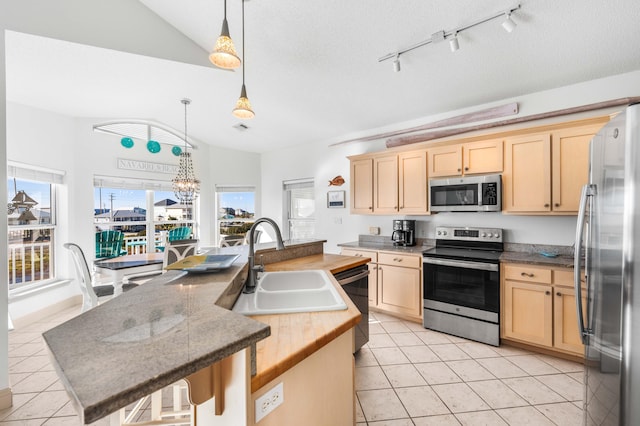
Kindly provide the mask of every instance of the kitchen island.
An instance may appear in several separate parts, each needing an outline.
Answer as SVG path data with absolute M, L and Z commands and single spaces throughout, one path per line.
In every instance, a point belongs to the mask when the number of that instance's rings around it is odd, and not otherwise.
M 274 421 L 285 424 L 279 414 L 316 399 L 314 386 L 300 389 L 300 375 L 322 377 L 326 360 L 339 356 L 335 369 L 344 380 L 325 382 L 328 397 L 346 397 L 346 402 L 334 412 L 346 415 L 345 424 L 351 424 L 354 416 L 354 399 L 352 343 L 352 328 L 360 320 L 360 313 L 333 280 L 348 308 L 342 311 L 245 317 L 230 311 L 242 287 L 247 272 L 246 247 L 234 247 L 215 251 L 238 253 L 242 256 L 227 270 L 210 274 L 187 274 L 181 271 L 170 271 L 43 334 L 55 366 L 83 422 L 90 423 L 180 379 L 192 376 L 191 391 L 204 403 L 196 407 L 198 424 L 255 424 L 254 401 L 261 393 L 269 390 L 269 382 L 284 381 L 286 402 L 262 421 L 262 426 Z M 269 270 L 286 269 L 287 262 L 306 257 L 315 261 L 315 267 L 331 272 L 365 263 L 365 259 L 326 255 L 322 253 L 323 240 L 290 244 L 281 252 L 267 246 L 258 251 Z M 221 362 L 222 384 L 227 404 L 217 396 L 204 402 L 201 395 L 212 396 L 210 366 Z M 252 363 L 257 373 L 251 378 Z M 209 380 L 202 380 L 203 371 Z

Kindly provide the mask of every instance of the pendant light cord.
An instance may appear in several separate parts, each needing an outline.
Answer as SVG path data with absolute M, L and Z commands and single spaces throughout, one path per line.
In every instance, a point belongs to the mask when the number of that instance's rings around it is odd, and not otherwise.
M 187 151 L 188 146 L 187 139 L 187 106 L 189 103 L 189 101 L 185 99 L 185 100 L 182 101 L 184 105 L 185 111 L 184 127 L 185 129 L 184 135 L 185 143 L 185 154 Z
M 242 43 L 242 61 L 243 67 L 242 65 L 243 77 L 243 87 L 245 83 L 245 25 L 244 6 L 245 0 L 242 0 L 242 38 L 243 36 Z

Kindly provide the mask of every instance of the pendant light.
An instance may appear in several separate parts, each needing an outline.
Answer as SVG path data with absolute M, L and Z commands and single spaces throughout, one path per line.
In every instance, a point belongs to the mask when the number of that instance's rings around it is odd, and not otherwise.
M 221 33 L 217 40 L 213 51 L 209 56 L 210 61 L 215 65 L 221 68 L 228 69 L 234 69 L 239 67 L 241 63 L 240 58 L 237 56 L 233 41 L 230 36 L 226 14 L 226 0 L 224 2 L 224 17 L 222 25 Z
M 243 81 L 240 96 L 233 111 L 233 115 L 240 119 L 249 119 L 253 118 L 256 114 L 252 110 L 250 102 L 247 96 L 245 82 L 245 34 L 244 11 L 244 6 L 245 0 L 242 0 L 242 69 L 243 75 L 242 79 Z
M 180 203 L 187 205 L 191 204 L 197 196 L 199 191 L 200 182 L 195 176 L 191 154 L 191 153 L 187 151 L 188 147 L 187 138 L 187 107 L 192 101 L 186 98 L 181 100 L 185 110 L 185 126 L 184 137 L 185 147 L 179 158 L 179 166 L 178 175 L 172 180 L 174 192 Z

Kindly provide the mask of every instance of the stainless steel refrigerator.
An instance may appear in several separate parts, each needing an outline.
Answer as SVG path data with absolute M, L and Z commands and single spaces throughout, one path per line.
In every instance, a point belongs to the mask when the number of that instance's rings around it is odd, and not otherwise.
M 585 345 L 585 372 L 584 417 L 586 425 L 640 425 L 640 104 L 629 106 L 610 121 L 591 141 L 590 183 L 583 188 L 576 233 L 575 284 L 579 328 Z M 580 268 L 584 265 L 587 282 L 580 286 Z

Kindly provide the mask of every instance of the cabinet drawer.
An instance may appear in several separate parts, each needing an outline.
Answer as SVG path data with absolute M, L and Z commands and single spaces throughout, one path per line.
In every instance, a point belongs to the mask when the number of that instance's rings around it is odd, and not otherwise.
M 403 254 L 388 253 L 378 252 L 378 262 L 381 264 L 406 267 L 413 268 L 420 268 L 422 261 L 422 256 L 403 255 Z
M 377 262 L 377 253 L 376 251 L 372 251 L 357 249 L 342 249 L 341 254 L 346 256 L 365 257 L 369 257 L 373 263 Z
M 574 270 L 566 269 L 568 270 L 553 270 L 553 284 L 556 285 L 571 287 L 574 287 Z M 581 273 L 581 283 L 582 287 L 585 287 L 585 274 L 583 270 Z
M 504 264 L 504 278 L 510 280 L 551 284 L 552 280 L 552 274 L 551 269 L 535 267 L 527 265 L 517 264 Z

